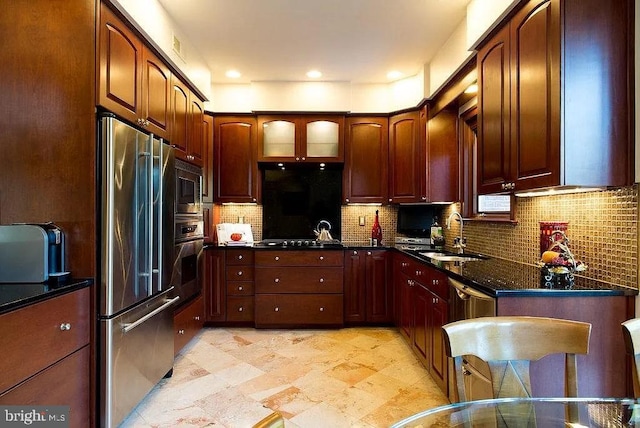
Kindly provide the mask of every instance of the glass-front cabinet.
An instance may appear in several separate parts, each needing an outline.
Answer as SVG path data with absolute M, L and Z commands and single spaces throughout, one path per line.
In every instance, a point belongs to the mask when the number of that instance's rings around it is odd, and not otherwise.
M 324 116 L 312 115 L 283 115 L 281 116 L 258 116 L 259 148 L 258 160 L 264 162 L 344 162 L 344 140 L 343 136 L 344 124 L 344 115 L 328 115 Z

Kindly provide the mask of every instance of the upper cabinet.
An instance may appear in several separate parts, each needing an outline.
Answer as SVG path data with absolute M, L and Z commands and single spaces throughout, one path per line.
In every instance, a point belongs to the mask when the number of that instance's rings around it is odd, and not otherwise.
M 258 116 L 258 161 L 267 162 L 342 162 L 344 158 L 344 139 L 343 135 L 344 121 L 344 116 L 340 115 L 284 115 L 280 116 Z
M 406 203 L 423 202 L 427 201 L 426 192 L 426 161 L 424 153 L 424 132 L 421 132 L 420 111 L 414 111 L 391 116 L 389 122 L 389 203 Z
M 453 202 L 459 200 L 459 155 L 458 132 L 458 108 L 448 107 L 441 110 L 427 121 L 426 126 L 427 177 L 426 182 L 426 197 L 428 202 Z M 421 113 L 421 118 L 427 114 L 425 106 Z
M 478 156 L 477 185 L 479 194 L 526 190 L 561 185 L 602 186 L 625 186 L 633 181 L 633 145 L 631 134 L 632 99 L 628 96 L 632 79 L 631 37 L 633 33 L 631 1 L 605 2 L 597 0 L 530 0 L 493 36 L 481 45 L 477 57 L 479 91 L 478 98 Z
M 214 167 L 214 202 L 219 203 L 231 202 L 242 203 L 253 203 L 258 201 L 258 172 L 255 152 L 257 140 L 257 127 L 256 118 L 249 116 L 216 116 L 214 120 L 214 127 L 213 131 L 214 141 L 213 163 Z
M 202 166 L 204 145 L 204 116 L 203 101 L 175 74 L 171 72 L 169 66 L 144 44 L 142 39 L 103 2 L 100 8 L 98 95 L 98 104 L 126 120 L 171 143 L 176 149 L 177 156 L 196 165 Z
M 345 166 L 343 176 L 343 193 L 344 203 L 388 203 L 388 117 L 356 117 L 346 118 L 345 141 Z

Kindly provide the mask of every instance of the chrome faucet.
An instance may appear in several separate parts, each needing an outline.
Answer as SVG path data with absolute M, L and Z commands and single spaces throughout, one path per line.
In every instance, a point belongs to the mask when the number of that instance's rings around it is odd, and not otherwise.
M 451 219 L 457 215 L 459 219 L 460 225 L 460 233 L 458 237 L 454 238 L 454 247 L 458 249 L 458 254 L 463 254 L 466 246 L 466 239 L 463 235 L 463 218 L 459 212 L 455 211 L 449 215 L 446 221 L 447 229 L 451 230 Z

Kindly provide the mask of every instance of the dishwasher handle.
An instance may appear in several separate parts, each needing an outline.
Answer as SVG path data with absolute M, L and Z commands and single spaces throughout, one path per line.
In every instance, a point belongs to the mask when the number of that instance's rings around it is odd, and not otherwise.
M 463 300 L 467 300 L 472 297 L 480 299 L 489 300 L 493 300 L 492 297 L 466 285 L 452 278 L 448 278 L 449 283 L 455 288 L 459 298 Z

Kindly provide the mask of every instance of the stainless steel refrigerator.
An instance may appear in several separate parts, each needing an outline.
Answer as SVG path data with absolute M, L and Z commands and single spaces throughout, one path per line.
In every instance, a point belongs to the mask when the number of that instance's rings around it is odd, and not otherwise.
M 175 178 L 173 149 L 157 138 L 133 128 L 109 113 L 98 117 L 99 146 L 99 191 L 101 195 L 98 210 L 101 220 L 99 263 L 100 288 L 99 292 L 100 426 L 116 427 L 158 382 L 172 370 L 174 353 L 173 330 L 173 307 L 178 297 L 172 299 L 170 286 L 173 243 Z

